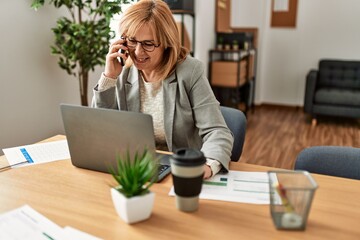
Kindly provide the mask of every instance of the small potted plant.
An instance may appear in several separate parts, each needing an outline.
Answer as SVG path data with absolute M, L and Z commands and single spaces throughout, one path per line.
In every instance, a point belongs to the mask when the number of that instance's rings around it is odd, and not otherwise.
M 138 222 L 149 218 L 151 214 L 154 202 L 155 194 L 149 190 L 152 185 L 157 179 L 157 159 L 154 159 L 153 155 L 146 149 L 140 154 L 136 151 L 133 158 L 128 151 L 123 157 L 117 155 L 117 164 L 116 169 L 110 167 L 110 172 L 118 185 L 111 188 L 111 195 L 117 213 L 124 221 L 130 224 Z
M 226 50 L 230 50 L 231 48 L 231 47 L 230 43 L 225 43 L 224 48 Z
M 218 37 L 217 45 L 217 49 L 220 50 L 224 49 L 223 48 L 223 39 L 220 35 L 220 37 Z

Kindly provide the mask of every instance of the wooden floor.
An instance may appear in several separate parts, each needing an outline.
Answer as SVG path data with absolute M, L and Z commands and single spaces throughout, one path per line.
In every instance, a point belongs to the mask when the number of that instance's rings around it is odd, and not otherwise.
M 318 123 L 315 127 L 311 127 L 311 121 L 308 115 L 304 113 L 302 108 L 296 107 L 288 107 L 263 105 L 261 106 L 256 106 L 254 112 L 249 111 L 247 115 L 247 121 L 248 121 L 244 146 L 242 155 L 239 161 L 254 164 L 289 169 L 293 169 L 296 157 L 299 152 L 305 148 L 311 146 L 328 145 L 347 146 L 360 147 L 360 119 L 326 118 L 319 118 Z

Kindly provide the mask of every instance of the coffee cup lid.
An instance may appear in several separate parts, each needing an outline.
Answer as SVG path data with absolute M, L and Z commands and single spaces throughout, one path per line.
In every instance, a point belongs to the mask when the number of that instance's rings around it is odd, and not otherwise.
M 200 150 L 187 148 L 182 148 L 177 150 L 176 150 L 174 154 L 171 156 L 171 160 L 175 163 L 174 164 L 182 166 L 196 166 L 204 164 L 206 161 L 206 160 L 203 153 Z

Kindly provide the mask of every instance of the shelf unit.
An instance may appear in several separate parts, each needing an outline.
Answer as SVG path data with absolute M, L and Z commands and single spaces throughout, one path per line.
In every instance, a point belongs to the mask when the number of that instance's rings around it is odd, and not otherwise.
M 242 49 L 236 50 L 213 49 L 209 51 L 209 77 L 210 83 L 217 98 L 222 105 L 238 108 L 240 103 L 245 103 L 245 107 L 244 112 L 247 113 L 248 109 L 253 107 L 254 101 L 255 77 L 255 71 L 256 49 L 252 48 L 246 50 Z
M 215 22 L 216 44 L 216 49 L 209 51 L 209 79 L 215 94 L 222 105 L 227 105 L 235 108 L 239 108 L 239 104 L 245 103 L 245 114 L 250 107 L 254 112 L 254 101 L 256 77 L 257 61 L 258 28 L 244 27 L 239 28 L 231 26 L 231 1 L 227 0 L 215 0 Z M 237 48 L 233 48 L 235 41 Z M 218 46 L 222 43 L 221 47 Z
M 174 9 L 170 11 L 172 11 L 173 15 L 179 15 L 180 17 L 180 25 L 178 25 L 179 30 L 180 32 L 181 44 L 186 47 L 188 47 L 191 55 L 194 56 L 195 48 L 195 15 L 193 11 L 187 10 L 174 10 Z M 185 21 L 185 17 L 188 16 L 191 18 L 192 24 L 192 29 L 191 31 L 192 33 L 191 38 L 186 31 Z

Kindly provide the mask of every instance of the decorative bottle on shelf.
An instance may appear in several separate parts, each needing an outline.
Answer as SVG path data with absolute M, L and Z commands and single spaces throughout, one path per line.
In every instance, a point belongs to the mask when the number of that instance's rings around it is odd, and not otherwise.
M 248 42 L 244 42 L 244 50 L 248 51 L 247 50 L 249 49 L 249 43 Z
M 237 51 L 239 50 L 239 44 L 237 40 L 233 40 L 232 45 L 232 50 Z M 237 61 L 239 57 L 239 52 L 233 52 L 231 53 L 232 55 L 232 59 L 233 61 Z
M 237 40 L 233 40 L 232 47 L 233 50 L 239 50 L 239 45 Z

